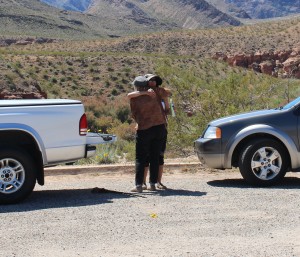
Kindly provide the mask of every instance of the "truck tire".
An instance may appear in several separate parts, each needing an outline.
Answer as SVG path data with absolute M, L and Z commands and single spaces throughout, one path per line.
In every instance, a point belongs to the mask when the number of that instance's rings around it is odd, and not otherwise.
M 257 186 L 270 186 L 275 184 L 279 182 L 285 175 L 288 169 L 289 165 L 289 160 L 287 152 L 285 148 L 278 141 L 271 139 L 265 139 L 261 138 L 250 142 L 242 149 L 239 160 L 239 166 L 240 172 L 243 177 L 246 181 L 252 185 Z
M 10 204 L 19 202 L 23 200 L 33 191 L 36 181 L 36 168 L 33 159 L 24 151 L 20 149 L 16 148 L 0 149 L 0 204 Z

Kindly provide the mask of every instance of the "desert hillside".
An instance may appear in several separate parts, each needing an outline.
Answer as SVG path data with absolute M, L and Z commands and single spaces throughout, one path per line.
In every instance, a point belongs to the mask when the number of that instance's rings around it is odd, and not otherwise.
M 123 37 L 118 39 L 102 40 L 96 40 L 90 41 L 86 40 L 82 41 L 62 42 L 46 45 L 30 44 L 24 49 L 44 49 L 65 51 L 74 50 L 81 52 L 119 52 L 169 54 L 199 56 L 199 57 L 212 56 L 217 52 L 221 52 L 227 54 L 248 53 L 254 53 L 258 51 L 272 51 L 285 50 L 300 47 L 300 18 L 294 18 L 277 21 L 269 21 L 258 24 L 241 26 L 242 27 L 225 27 L 213 29 L 182 30 L 166 32 L 150 33 L 145 33 L 141 35 Z

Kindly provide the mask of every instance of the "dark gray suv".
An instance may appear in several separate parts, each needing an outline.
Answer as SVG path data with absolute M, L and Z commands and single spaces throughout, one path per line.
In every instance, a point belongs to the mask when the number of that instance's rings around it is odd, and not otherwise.
M 241 174 L 246 181 L 253 185 L 260 186 L 269 186 L 274 184 L 281 180 L 285 175 L 287 171 L 300 171 L 300 154 L 299 150 L 300 146 L 300 97 L 283 107 L 275 109 L 256 111 L 227 117 L 212 121 L 208 125 L 202 136 L 194 142 L 194 147 L 200 161 L 208 167 L 218 169 L 229 169 L 233 167 L 239 167 Z

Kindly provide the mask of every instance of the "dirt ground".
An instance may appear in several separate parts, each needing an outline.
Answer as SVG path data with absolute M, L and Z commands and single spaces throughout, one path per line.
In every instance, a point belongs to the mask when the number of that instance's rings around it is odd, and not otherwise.
M 76 172 L 47 175 L 45 187 L 37 186 L 31 196 L 23 204 L 2 206 L 0 211 L 1 225 L 0 257 L 23 256 L 73 256 L 188 256 L 290 256 L 300 256 L 300 229 L 299 202 L 300 174 L 290 172 L 281 185 L 268 188 L 256 188 L 248 186 L 237 171 L 216 171 L 193 165 L 187 166 L 182 165 L 175 168 L 171 166 L 167 167 L 163 180 L 170 189 L 153 192 L 145 191 L 141 194 L 128 194 L 134 180 L 133 168 L 124 167 L 117 170 L 101 169 L 96 172 Z M 95 187 L 116 192 L 91 193 Z

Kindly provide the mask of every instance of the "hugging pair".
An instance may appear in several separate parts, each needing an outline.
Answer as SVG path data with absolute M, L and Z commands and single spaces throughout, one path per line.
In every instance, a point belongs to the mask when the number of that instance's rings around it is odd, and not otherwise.
M 167 116 L 170 112 L 169 97 L 171 95 L 170 91 L 160 86 L 162 84 L 162 80 L 159 76 L 151 74 L 147 74 L 144 76 L 139 76 L 134 79 L 133 83 L 135 91 L 128 94 L 132 116 L 136 122 L 136 158 L 135 169 L 136 173 L 135 178 L 135 187 L 130 191 L 135 192 L 142 192 L 145 188 L 154 192 L 157 188 L 162 189 L 167 189 L 161 182 L 164 160 L 164 153 L 166 148 L 167 136 Z M 150 186 L 146 187 L 146 179 L 148 168 L 149 166 L 150 172 L 149 180 Z

